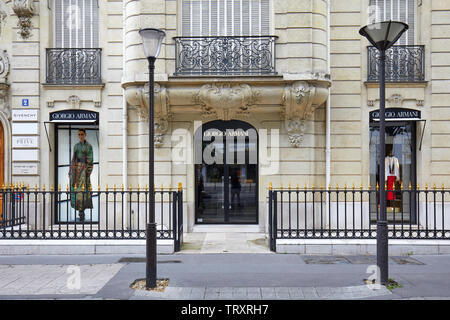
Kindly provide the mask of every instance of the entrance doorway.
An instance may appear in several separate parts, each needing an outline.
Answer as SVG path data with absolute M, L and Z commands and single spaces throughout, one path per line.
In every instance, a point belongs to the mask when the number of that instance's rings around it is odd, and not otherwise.
M 196 185 L 195 196 L 195 220 L 197 224 L 258 224 L 258 138 L 256 129 L 246 122 L 234 120 L 226 121 L 217 120 L 204 124 L 196 131 L 194 140 L 195 152 L 195 181 Z

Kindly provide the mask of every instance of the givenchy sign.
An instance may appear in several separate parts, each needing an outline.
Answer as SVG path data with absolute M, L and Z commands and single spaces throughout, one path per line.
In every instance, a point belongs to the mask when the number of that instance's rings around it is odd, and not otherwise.
M 402 108 L 388 108 L 386 109 L 385 110 L 385 120 L 388 121 L 402 120 L 405 121 L 417 121 L 421 119 L 421 111 L 417 110 Z M 378 109 L 373 111 L 369 113 L 369 118 L 371 122 L 375 121 L 379 121 L 380 117 L 380 113 Z

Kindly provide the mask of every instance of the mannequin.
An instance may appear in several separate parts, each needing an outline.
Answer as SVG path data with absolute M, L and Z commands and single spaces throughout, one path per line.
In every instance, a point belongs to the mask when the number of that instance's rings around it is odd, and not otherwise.
M 388 200 L 387 204 L 389 207 L 393 207 L 393 200 L 395 200 L 395 196 L 394 192 L 389 192 L 394 189 L 395 182 L 400 182 L 399 165 L 399 161 L 397 157 L 393 156 L 392 151 L 392 145 L 387 145 L 386 155 L 385 162 L 385 180 L 387 183 L 387 200 Z

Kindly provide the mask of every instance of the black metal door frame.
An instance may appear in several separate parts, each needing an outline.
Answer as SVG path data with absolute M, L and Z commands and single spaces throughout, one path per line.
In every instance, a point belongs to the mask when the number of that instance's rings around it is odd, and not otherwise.
M 244 129 L 242 130 L 254 129 L 257 135 L 257 143 L 256 150 L 257 154 L 255 184 L 256 184 L 255 189 L 255 222 L 251 223 L 245 222 L 229 222 L 229 167 L 231 164 L 226 164 L 226 152 L 227 154 L 226 136 L 223 142 L 224 144 L 223 164 L 224 168 L 224 187 L 223 191 L 224 197 L 224 222 L 198 222 L 198 203 L 199 199 L 197 183 L 198 174 L 194 164 L 195 204 L 195 224 L 218 224 L 216 225 L 225 224 L 259 224 L 259 203 L 258 199 L 259 173 L 259 138 L 258 131 L 252 125 L 247 122 L 236 120 L 223 121 L 221 120 L 214 120 L 202 125 L 202 127 L 197 129 L 194 133 L 194 143 L 203 143 L 203 134 L 205 130 L 212 129 L 216 129 L 225 133 L 227 129 Z M 236 124 L 244 124 L 245 129 L 242 127 L 232 125 L 233 121 Z M 199 135 L 201 140 L 196 139 Z M 202 155 L 203 153 L 203 145 L 202 147 Z

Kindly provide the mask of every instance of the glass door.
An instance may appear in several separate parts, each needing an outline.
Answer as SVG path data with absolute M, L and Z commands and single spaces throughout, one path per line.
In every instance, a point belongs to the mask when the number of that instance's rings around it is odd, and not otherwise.
M 213 121 L 202 126 L 201 134 L 196 134 L 196 143 L 202 144 L 201 163 L 195 164 L 196 198 L 196 223 L 203 224 L 258 224 L 257 185 L 257 139 L 256 130 L 247 123 L 233 120 L 234 121 Z

